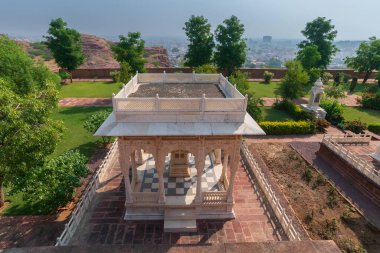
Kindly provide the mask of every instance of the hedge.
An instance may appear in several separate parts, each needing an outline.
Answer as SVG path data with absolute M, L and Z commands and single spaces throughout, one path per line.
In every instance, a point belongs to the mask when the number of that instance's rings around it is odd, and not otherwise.
M 313 134 L 315 131 L 315 124 L 314 122 L 306 121 L 287 121 L 283 122 L 271 121 L 264 121 L 259 123 L 260 127 L 264 130 L 267 135 L 280 135 L 301 134 Z
M 376 134 L 380 134 L 380 123 L 372 123 L 368 124 L 368 130 Z

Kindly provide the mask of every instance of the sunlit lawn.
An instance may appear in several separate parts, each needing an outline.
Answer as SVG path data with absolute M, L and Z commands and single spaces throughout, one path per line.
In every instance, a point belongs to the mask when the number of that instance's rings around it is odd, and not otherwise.
M 379 110 L 375 110 L 367 109 L 360 107 L 345 107 L 343 117 L 344 115 L 345 120 L 359 120 L 368 124 L 371 123 L 380 123 L 380 112 Z
M 253 92 L 257 97 L 273 97 L 280 96 L 279 91 L 280 83 L 278 82 L 271 82 L 270 84 L 266 84 L 261 82 L 252 82 L 248 83 L 250 84 L 249 92 Z
M 83 128 L 83 122 L 94 112 L 105 110 L 111 110 L 110 108 L 104 107 L 64 107 L 56 109 L 51 118 L 63 121 L 65 129 L 62 141 L 58 145 L 52 157 L 58 156 L 59 155 L 70 149 L 77 149 L 88 158 L 94 153 L 98 145 L 99 137 L 95 137 Z M 2 213 L 5 215 L 17 215 L 32 214 L 33 210 L 22 200 L 22 194 L 17 194 L 12 196 L 6 196 L 6 200 L 11 202 L 7 209 Z
M 121 88 L 121 83 L 105 82 L 74 82 L 68 84 L 62 85 L 60 92 L 60 98 L 69 98 L 67 97 L 76 98 L 111 98 L 113 92 L 116 94 Z

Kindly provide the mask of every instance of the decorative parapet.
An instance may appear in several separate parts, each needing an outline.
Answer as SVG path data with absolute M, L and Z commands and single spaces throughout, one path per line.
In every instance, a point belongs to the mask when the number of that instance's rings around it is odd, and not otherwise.
M 292 221 L 286 213 L 285 209 L 280 203 L 279 198 L 275 195 L 275 191 L 274 191 L 263 173 L 254 159 L 247 146 L 245 142 L 242 142 L 241 149 L 240 149 L 244 165 L 249 167 L 249 168 L 253 173 L 257 180 L 262 191 L 264 192 L 265 196 L 269 203 L 275 215 L 282 227 L 284 232 L 288 238 L 292 241 L 300 241 L 301 237 L 299 233 L 293 225 Z
M 69 220 L 65 225 L 65 229 L 57 239 L 55 246 L 63 246 L 68 245 L 75 233 L 84 215 L 89 207 L 94 196 L 99 186 L 99 184 L 103 182 L 109 167 L 114 159 L 118 149 L 118 144 L 117 139 L 112 145 L 102 163 L 95 172 L 91 180 L 86 187 L 85 191 L 82 195 L 80 201 L 76 205 L 74 211 L 73 211 Z
M 371 141 L 371 136 L 367 134 L 363 134 L 361 135 L 325 135 L 323 138 L 322 143 L 331 150 L 352 166 L 358 171 L 369 179 L 377 185 L 380 186 L 380 173 L 375 168 L 373 164 L 359 157 L 355 154 L 343 146 L 342 144 L 367 144 Z
M 218 122 L 243 122 L 247 106 L 247 97 L 242 95 L 222 74 L 188 74 L 184 73 L 176 74 L 168 74 L 164 73 L 160 74 L 153 73 L 149 74 L 136 74 L 120 91 L 120 92 L 112 97 L 113 109 L 117 121 L 145 122 L 148 117 L 150 121 L 181 122 L 197 121 Z M 215 98 L 203 96 L 198 98 L 162 98 L 157 95 L 156 97 L 129 97 L 130 94 L 136 92 L 141 83 L 157 83 L 158 86 L 161 83 L 200 83 L 216 84 L 224 94 L 226 98 Z

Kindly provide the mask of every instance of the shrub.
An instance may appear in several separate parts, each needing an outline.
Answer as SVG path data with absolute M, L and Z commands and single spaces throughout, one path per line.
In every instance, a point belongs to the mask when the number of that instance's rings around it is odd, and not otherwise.
M 344 92 L 344 88 L 341 86 L 328 86 L 324 89 L 326 96 L 326 97 L 334 99 L 345 98 L 346 96 Z
M 246 74 L 240 71 L 237 71 L 231 75 L 229 80 L 234 86 L 236 83 L 236 86 L 240 93 L 241 93 L 244 95 L 248 93 L 249 85 L 248 79 Z
M 296 99 L 302 96 L 305 92 L 305 88 L 309 82 L 309 77 L 307 73 L 303 68 L 300 62 L 298 61 L 288 61 L 285 65 L 287 68 L 287 72 L 285 76 L 282 80 L 280 85 L 281 96 L 286 99 Z
M 292 121 L 278 122 L 265 121 L 259 123 L 260 127 L 269 135 L 277 135 L 298 134 L 311 134 L 315 132 L 315 127 L 314 122 L 306 121 Z
M 29 174 L 25 177 L 27 187 L 24 188 L 23 198 L 35 208 L 38 213 L 45 214 L 55 211 L 59 208 L 64 206 L 72 199 L 75 188 L 81 186 L 81 177 L 87 176 L 88 170 L 86 164 L 86 158 L 77 151 L 69 150 L 62 155 L 49 161 L 41 167 L 31 170 Z
M 110 75 L 113 80 L 113 82 L 117 83 L 120 82 L 120 71 L 112 71 L 111 70 Z
M 353 93 L 357 85 L 358 79 L 357 77 L 353 77 L 349 88 L 349 92 L 352 93 Z
M 375 78 L 377 80 L 379 87 L 380 85 L 380 69 L 379 69 L 377 74 Z
M 366 108 L 371 109 L 380 110 L 380 92 L 375 93 L 367 92 L 363 94 L 361 99 L 359 101 L 365 109 Z
M 306 169 L 305 170 L 303 175 L 303 179 L 308 183 L 310 183 L 313 177 L 313 174 L 311 169 L 310 168 L 308 168 Z
M 348 74 L 342 73 L 341 74 L 343 82 L 343 83 L 347 84 L 345 83 L 349 83 L 352 78 L 352 76 Z
M 328 191 L 327 201 L 327 205 L 331 208 L 333 209 L 334 207 L 338 206 L 338 196 L 334 188 L 330 187 Z
M 110 113 L 109 111 L 100 111 L 93 114 L 85 120 L 83 127 L 89 132 L 92 134 L 94 134 L 104 121 L 106 120 Z M 102 136 L 102 141 L 103 145 L 105 145 L 110 142 L 111 138 L 111 137 Z
M 338 101 L 332 100 L 323 100 L 320 104 L 320 105 L 326 112 L 326 120 L 328 120 L 331 124 L 336 125 L 340 123 L 344 120 L 343 114 L 344 108 Z
M 70 74 L 69 73 L 64 71 L 60 71 L 59 74 L 59 75 L 62 80 L 69 79 L 70 78 Z
M 304 120 L 313 121 L 315 120 L 315 116 L 312 112 L 304 110 L 299 106 L 296 104 L 290 101 L 286 100 L 281 100 L 283 101 L 277 101 L 275 102 L 273 107 L 276 109 L 281 110 L 283 110 L 287 112 L 296 120 Z
M 342 252 L 347 253 L 367 253 L 367 252 L 363 247 L 362 245 L 358 245 L 350 239 L 346 238 L 344 238 L 337 243 L 339 247 L 342 251 Z
M 316 130 L 321 133 L 324 133 L 326 128 L 327 128 L 331 125 L 330 124 L 326 119 L 317 119 L 316 122 Z
M 325 72 L 322 74 L 322 82 L 326 85 L 328 84 L 331 79 L 333 79 L 333 75 L 331 73 Z
M 361 133 L 362 132 L 367 129 L 367 124 L 358 120 L 353 120 L 351 121 L 345 122 L 345 129 L 348 130 L 349 130 L 357 134 Z
M 264 83 L 269 84 L 271 81 L 274 75 L 274 73 L 267 71 L 265 71 L 263 75 Z
M 196 67 L 193 69 L 195 73 L 210 73 L 208 74 L 218 73 L 218 71 L 217 66 L 210 64 L 206 64 L 204 65 L 203 65 Z
M 380 123 L 372 123 L 368 124 L 368 130 L 376 134 L 380 134 Z
M 314 183 L 312 188 L 315 189 L 318 187 L 326 184 L 326 180 L 323 176 L 319 174 L 316 179 Z
M 334 217 L 331 221 L 327 220 L 326 218 L 325 223 L 324 229 L 321 235 L 322 237 L 322 239 L 329 240 L 331 240 L 334 235 L 335 235 L 338 228 L 337 222 L 335 218 Z
M 263 116 L 261 108 L 263 105 L 263 100 L 260 98 L 250 95 L 248 98 L 247 108 L 247 112 L 257 121 L 259 122 L 260 121 L 263 119 Z

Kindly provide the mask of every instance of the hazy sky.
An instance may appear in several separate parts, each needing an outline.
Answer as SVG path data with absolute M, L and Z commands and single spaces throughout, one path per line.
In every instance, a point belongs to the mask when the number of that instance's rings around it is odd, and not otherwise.
M 264 35 L 271 35 L 275 38 L 286 38 L 297 39 L 302 38 L 300 32 L 304 27 L 306 22 L 310 21 L 319 16 L 324 16 L 332 20 L 338 31 L 338 40 L 355 39 L 363 40 L 375 35 L 380 38 L 380 0 L 229 0 L 125 0 L 0 0 L 0 33 L 5 33 L 11 35 L 38 36 L 46 33 L 51 18 L 62 17 L 72 27 L 81 32 L 103 36 L 113 36 L 127 33 L 131 31 L 139 31 L 145 36 L 184 36 L 182 29 L 184 22 L 192 15 L 204 15 L 214 27 L 232 15 L 236 15 L 246 27 L 246 37 L 258 38 Z

